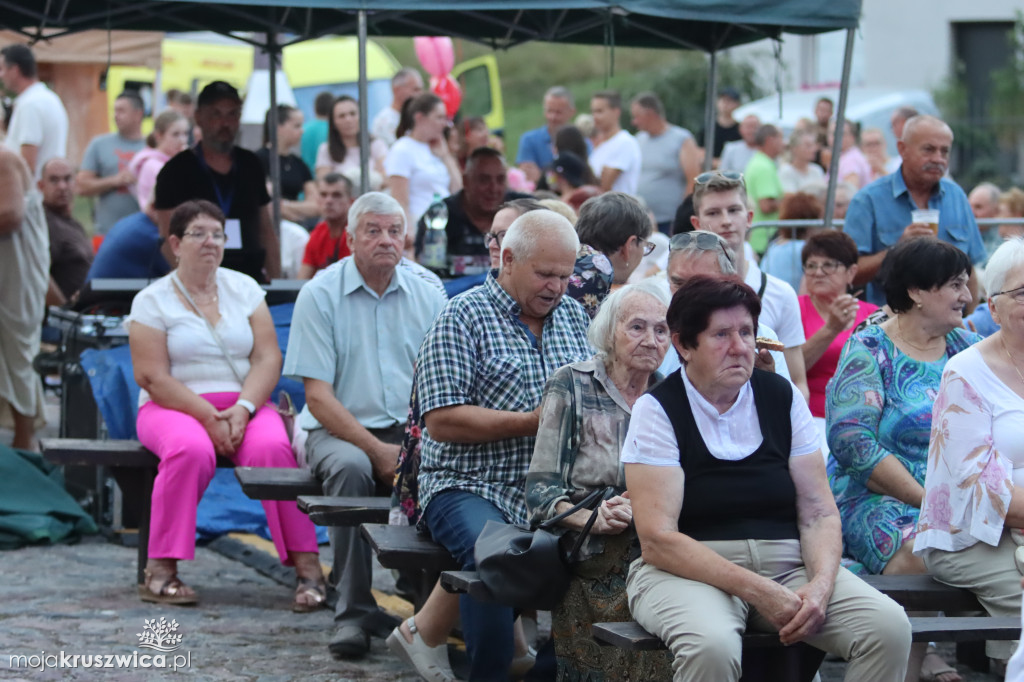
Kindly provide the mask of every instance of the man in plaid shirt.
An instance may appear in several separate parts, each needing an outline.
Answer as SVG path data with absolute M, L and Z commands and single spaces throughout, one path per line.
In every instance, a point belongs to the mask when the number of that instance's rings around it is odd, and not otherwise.
M 563 296 L 573 270 L 580 241 L 568 220 L 550 211 L 538 210 L 519 216 L 504 236 L 500 271 L 490 275 L 483 285 L 449 302 L 427 336 L 419 352 L 417 388 L 426 427 L 423 433 L 420 496 L 424 511 L 421 523 L 455 556 L 464 570 L 474 570 L 474 544 L 487 519 L 511 523 L 526 522 L 525 479 L 533 451 L 543 390 L 549 376 L 563 365 L 589 358 L 593 353 L 587 339 L 588 316 L 576 301 Z M 459 606 L 471 664 L 470 679 L 506 679 L 513 654 L 513 609 L 479 602 L 463 595 Z

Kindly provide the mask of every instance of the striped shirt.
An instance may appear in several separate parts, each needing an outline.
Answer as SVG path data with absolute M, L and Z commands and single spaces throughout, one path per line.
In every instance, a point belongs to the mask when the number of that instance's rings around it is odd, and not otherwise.
M 492 272 L 483 285 L 450 300 L 426 337 L 417 358 L 417 390 L 422 415 L 442 407 L 467 404 L 503 411 L 530 412 L 539 406 L 547 379 L 561 366 L 589 358 L 593 352 L 586 338 L 590 319 L 577 302 L 566 296 L 545 320 L 542 335 L 538 341 L 520 320 L 521 307 L 496 281 Z M 493 503 L 512 522 L 524 522 L 527 516 L 524 495 L 526 475 L 534 449 L 535 437 L 522 437 L 472 444 L 436 442 L 424 428 L 422 439 L 422 459 L 419 480 L 421 505 L 425 509 L 434 496 L 451 488 L 471 492 Z

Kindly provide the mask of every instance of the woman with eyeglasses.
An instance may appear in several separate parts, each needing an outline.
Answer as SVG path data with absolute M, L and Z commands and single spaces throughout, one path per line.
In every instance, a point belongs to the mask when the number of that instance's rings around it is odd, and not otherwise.
M 806 341 L 802 348 L 810 394 L 809 407 L 823 434 L 825 430 L 825 399 L 826 385 L 835 373 L 842 349 L 852 333 L 854 327 L 876 310 L 877 306 L 857 299 L 850 294 L 850 288 L 857 271 L 858 250 L 855 242 L 845 233 L 835 230 L 826 230 L 814 234 L 807 239 L 800 254 L 808 294 L 798 297 Z
M 1015 556 L 1024 539 L 1024 488 L 1019 492 L 1015 486 L 1024 484 L 1024 335 L 1024 240 L 1015 238 L 1001 245 L 988 262 L 984 277 L 992 316 L 1001 326 L 1000 330 L 948 361 L 934 404 L 928 465 L 914 551 L 922 559 L 930 574 L 945 583 L 971 590 L 990 615 L 1020 617 L 1022 561 Z M 988 656 L 1005 661 L 1012 653 L 1012 642 L 988 642 Z
M 177 573 L 178 561 L 194 559 L 197 504 L 214 474 L 218 454 L 245 466 L 295 468 L 296 461 L 281 417 L 267 401 L 280 376 L 282 358 L 264 292 L 251 277 L 220 267 L 225 249 L 224 215 L 216 205 L 202 200 L 183 203 L 171 215 L 168 242 L 177 260 L 177 268 L 138 293 L 126 321 L 135 379 L 141 389 L 136 427 L 140 442 L 160 460 L 151 500 L 151 520 L 145 583 L 137 587 L 140 598 L 146 602 L 183 605 L 198 602 L 196 592 L 181 581 Z M 304 613 L 321 607 L 326 596 L 314 527 L 294 502 L 268 501 L 263 503 L 277 552 L 285 565 L 293 565 L 299 578 L 291 610 Z
M 928 464 L 929 437 L 934 427 L 945 432 L 946 426 L 932 420 L 932 409 L 946 362 L 981 338 L 961 326 L 963 310 L 971 298 L 967 283 L 972 268 L 968 256 L 956 247 L 932 237 L 921 237 L 898 243 L 887 254 L 880 269 L 886 300 L 894 316 L 851 336 L 844 347 L 833 379 L 828 383 L 825 400 L 831 485 L 842 520 L 844 552 L 871 574 L 923 574 L 929 572 L 921 558 L 913 553 L 919 511 L 924 497 L 925 472 Z M 908 670 L 920 670 L 922 678 L 948 672 L 948 667 L 938 655 L 914 644 Z M 938 679 L 957 680 L 955 673 Z

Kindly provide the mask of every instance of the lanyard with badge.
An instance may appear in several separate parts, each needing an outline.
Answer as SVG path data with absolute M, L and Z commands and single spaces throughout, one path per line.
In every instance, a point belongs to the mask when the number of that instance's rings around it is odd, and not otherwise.
M 209 166 L 202 152 L 202 143 L 198 142 L 193 150 L 199 164 L 209 177 L 214 189 L 218 204 L 225 217 L 225 234 L 226 238 L 225 249 L 242 249 L 242 244 L 240 220 L 236 218 L 228 218 L 232 207 L 236 189 L 236 183 L 237 169 L 232 155 L 232 164 L 228 176 L 230 186 L 225 195 L 213 171 Z

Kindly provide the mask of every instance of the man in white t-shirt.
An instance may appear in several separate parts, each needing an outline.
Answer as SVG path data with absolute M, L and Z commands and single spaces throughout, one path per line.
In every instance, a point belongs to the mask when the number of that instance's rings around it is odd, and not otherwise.
M 640 147 L 635 138 L 629 133 L 621 128 L 621 94 L 614 90 L 606 90 L 594 94 L 591 100 L 591 114 L 594 120 L 595 131 L 598 141 L 589 158 L 589 162 L 603 192 L 612 191 L 622 192 L 635 196 L 637 193 L 642 163 Z
M 404 67 L 394 74 L 391 80 L 392 96 L 391 104 L 380 111 L 373 119 L 371 130 L 372 136 L 383 141 L 390 147 L 396 140 L 396 130 L 399 123 L 402 108 L 406 101 L 423 91 L 423 81 L 418 71 L 410 67 Z
M 802 347 L 806 340 L 801 319 L 799 303 L 795 292 L 789 284 L 778 278 L 764 273 L 751 261 L 739 257 L 736 264 L 739 276 L 757 293 L 763 305 L 759 321 L 776 331 L 780 340 L 786 347 L 784 353 L 792 381 L 807 400 L 809 396 Z M 690 219 L 695 229 L 710 231 L 722 237 L 736 254 L 741 254 L 753 214 L 747 207 L 746 189 L 742 178 L 728 177 L 721 172 L 715 171 L 698 177 L 693 196 L 694 216 Z
M 14 44 L 0 49 L 0 77 L 6 89 L 16 94 L 13 113 L 8 128 L 4 146 L 23 157 L 36 180 L 40 179 L 42 166 L 52 158 L 65 157 L 69 125 L 66 111 L 59 97 L 38 80 L 36 61 L 32 52 L 26 45 Z

